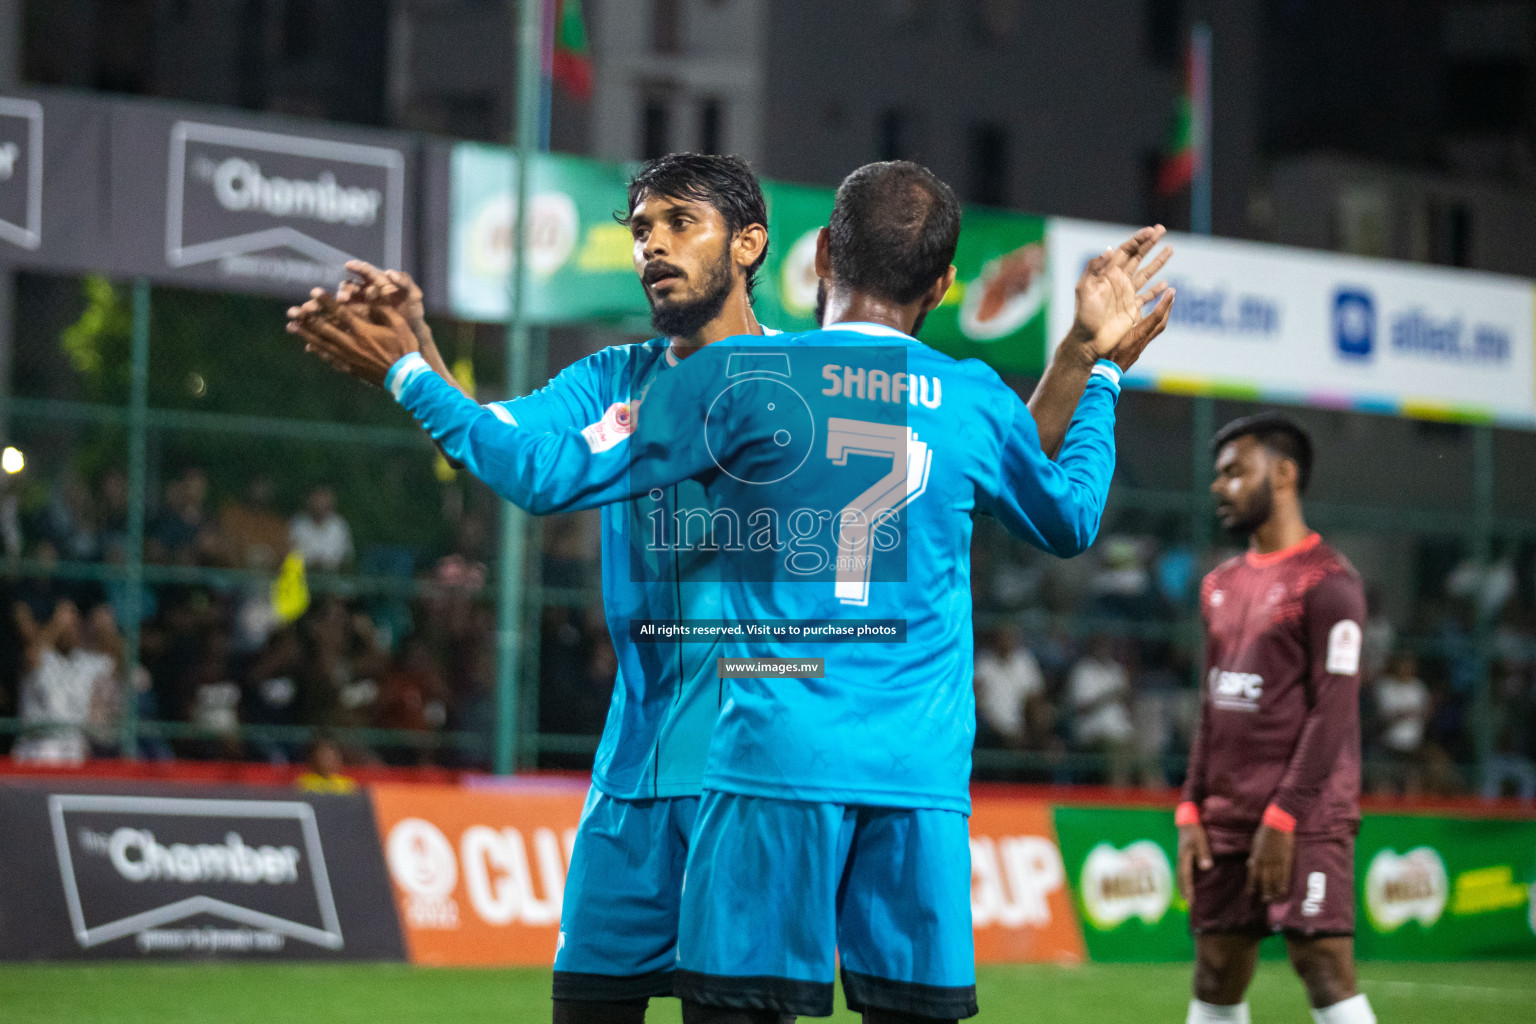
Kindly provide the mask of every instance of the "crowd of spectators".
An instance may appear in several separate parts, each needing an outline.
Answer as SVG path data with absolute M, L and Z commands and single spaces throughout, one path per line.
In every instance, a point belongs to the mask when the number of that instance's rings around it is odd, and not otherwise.
M 401 569 L 400 552 L 385 549 L 373 566 L 360 567 L 352 532 L 330 486 L 311 487 L 296 510 L 280 510 L 271 478 L 255 476 L 241 495 L 214 505 L 204 470 L 192 465 L 169 479 L 143 525 L 146 564 L 241 571 L 184 582 L 148 582 L 139 588 L 140 651 L 130 690 L 124 683 L 124 631 L 135 609 L 122 574 L 111 572 L 126 560 L 129 500 L 125 473 L 110 470 L 90 487 L 72 479 L 54 489 L 47 502 L 27 515 L 10 502 L 5 554 L 25 557 L 0 576 L 0 714 L 20 720 L 11 755 L 20 760 L 72 761 L 124 752 L 120 724 L 129 709 L 142 724 L 135 752 L 144 757 L 247 758 L 296 763 L 304 759 L 313 730 L 334 731 L 348 763 L 481 765 L 489 744 L 444 744 L 442 733 L 489 736 L 495 671 L 495 620 L 486 585 L 484 513 L 460 514 L 458 550 L 433 554 L 402 596 L 347 596 L 346 578 Z M 584 621 L 573 646 L 568 628 L 546 614 L 547 649 L 572 648 L 583 670 L 568 690 L 588 694 L 574 717 L 562 706 L 542 718 L 574 732 L 597 732 L 613 681 L 613 662 L 590 654 L 607 643 Z M 273 578 L 290 554 L 302 556 L 307 582 L 296 604 L 275 594 Z M 319 586 L 315 573 L 341 574 L 335 587 Z M 405 577 L 417 556 L 407 552 Z
M 333 488 L 316 484 L 293 507 L 281 508 L 273 479 L 256 475 L 242 492 L 215 503 L 205 472 L 191 465 L 167 480 L 144 521 L 146 563 L 237 570 L 207 582 L 150 582 L 139 588 L 140 659 L 125 686 L 123 634 L 136 602 L 119 572 L 127 552 L 130 497 L 126 475 L 113 469 L 92 483 L 66 479 L 29 512 L 0 488 L 0 539 L 10 567 L 0 578 L 0 713 L 21 721 L 10 752 L 17 759 L 68 761 L 123 752 L 120 724 L 129 710 L 145 725 L 136 741 L 139 756 L 303 761 L 315 729 L 342 738 L 334 747 L 348 763 L 484 765 L 494 716 L 496 614 L 486 582 L 492 532 L 489 509 L 456 509 L 452 549 L 423 553 L 357 546 Z M 1191 611 L 1200 576 L 1223 551 L 1195 553 L 1172 518 L 1150 529 L 1110 532 L 1084 557 L 1064 562 L 1036 554 L 979 523 L 973 557 L 978 776 L 1032 781 L 1161 787 L 1178 782 L 1199 709 L 1199 629 Z M 1487 566 L 1461 562 L 1399 622 L 1385 613 L 1379 595 L 1371 590 L 1360 699 L 1367 789 L 1410 795 L 1474 791 L 1536 799 L 1536 595 L 1513 555 Z M 597 544 L 590 515 L 543 520 L 541 581 L 557 595 L 538 612 L 537 729 L 560 737 L 595 737 L 603 725 L 617 663 L 593 588 Z M 271 581 L 292 552 L 312 574 L 342 574 L 285 612 Z M 402 575 L 415 585 L 380 596 L 348 596 L 344 581 L 357 573 Z M 540 763 L 577 769 L 590 762 L 590 743 L 551 744 Z
M 1106 536 L 1084 557 L 1065 563 L 1037 555 L 980 526 L 973 552 L 973 596 L 977 612 L 975 679 L 978 719 L 978 775 L 1059 783 L 1084 782 L 1158 787 L 1179 781 L 1199 711 L 1199 626 L 1194 616 L 1194 595 L 1202 572 L 1232 551 L 1214 550 L 1200 557 L 1170 529 Z M 1369 586 L 1360 700 L 1366 789 L 1379 794 L 1421 795 L 1469 792 L 1536 800 L 1536 595 L 1528 552 L 1522 566 L 1512 554 L 1485 567 L 1464 559 L 1398 624 L 1385 612 L 1380 594 Z M 1490 683 L 1486 707 L 1479 700 L 1479 681 L 1486 670 Z

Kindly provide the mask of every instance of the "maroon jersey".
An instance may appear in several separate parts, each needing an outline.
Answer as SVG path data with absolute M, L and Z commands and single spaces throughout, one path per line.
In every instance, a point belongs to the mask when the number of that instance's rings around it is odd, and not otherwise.
M 1264 556 L 1251 552 L 1222 564 L 1204 579 L 1201 598 L 1207 645 L 1201 712 L 1183 798 L 1195 804 L 1216 852 L 1245 849 L 1270 806 L 1273 820 L 1291 823 L 1299 836 L 1352 835 L 1359 821 L 1360 745 L 1358 691 L 1365 604 L 1360 578 L 1345 558 L 1313 534 L 1296 546 Z

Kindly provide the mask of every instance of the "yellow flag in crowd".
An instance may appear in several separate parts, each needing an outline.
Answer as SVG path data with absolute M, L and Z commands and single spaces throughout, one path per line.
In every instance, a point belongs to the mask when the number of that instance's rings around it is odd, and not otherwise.
M 294 622 L 303 615 L 310 605 L 310 597 L 303 554 L 293 550 L 286 556 L 272 585 L 271 598 L 274 615 L 282 623 Z

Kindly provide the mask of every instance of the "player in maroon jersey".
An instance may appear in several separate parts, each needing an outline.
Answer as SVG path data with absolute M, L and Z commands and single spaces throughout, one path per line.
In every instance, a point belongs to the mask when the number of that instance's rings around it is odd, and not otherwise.
M 1214 439 L 1217 515 L 1225 529 L 1248 541 L 1248 552 L 1215 568 L 1203 581 L 1201 600 L 1207 645 L 1201 714 L 1179 809 L 1178 875 L 1196 937 L 1196 967 L 1188 1024 L 1249 1021 L 1244 994 L 1253 974 L 1260 940 L 1275 930 L 1284 933 L 1292 965 L 1305 985 L 1317 1024 L 1375 1024 L 1367 998 L 1357 992 L 1353 957 L 1354 851 L 1360 781 L 1359 670 L 1365 603 L 1361 582 L 1353 567 L 1305 524 L 1301 504 L 1313 461 L 1309 435 L 1285 416 L 1267 413 L 1231 422 Z

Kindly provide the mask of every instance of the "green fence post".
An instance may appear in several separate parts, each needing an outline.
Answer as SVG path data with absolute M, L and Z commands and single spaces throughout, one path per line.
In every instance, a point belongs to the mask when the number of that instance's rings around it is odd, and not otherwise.
M 542 91 L 543 0 L 513 0 L 512 9 L 517 27 L 516 94 L 513 134 L 515 146 L 515 187 L 513 253 L 510 278 L 511 304 L 507 341 L 507 394 L 512 398 L 528 392 L 530 334 L 524 313 L 527 278 L 525 266 L 527 189 L 532 156 L 539 146 Z M 521 671 L 526 530 L 523 512 L 504 501 L 501 516 L 501 539 L 497 608 L 497 643 L 496 729 L 493 768 L 497 774 L 511 774 L 517 761 L 518 687 Z
M 1487 608 L 1474 596 L 1473 642 L 1476 679 L 1473 709 L 1474 742 L 1479 779 L 1486 779 L 1488 763 L 1495 743 L 1491 648 L 1495 629 L 1496 609 Z M 1484 572 L 1492 570 L 1493 556 L 1494 473 L 1494 434 L 1491 425 L 1480 424 L 1473 427 L 1474 461 L 1472 539 L 1472 559 Z
M 126 583 L 122 693 L 124 702 L 119 742 L 124 756 L 135 760 L 138 756 L 138 731 L 136 679 L 141 639 L 144 525 L 145 521 L 148 382 L 151 298 L 150 284 L 146 278 L 138 278 L 133 285 L 133 323 L 131 343 L 128 421 L 128 474 L 129 490 L 125 576 Z

